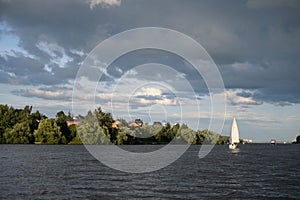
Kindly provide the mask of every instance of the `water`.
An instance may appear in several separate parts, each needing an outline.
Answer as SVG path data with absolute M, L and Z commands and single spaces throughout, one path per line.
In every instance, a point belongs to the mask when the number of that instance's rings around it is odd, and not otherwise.
M 144 174 L 131 174 L 113 170 L 103 165 L 88 153 L 83 146 L 77 145 L 0 145 L 0 199 L 139 199 L 143 198 L 152 199 L 213 199 L 217 198 L 248 199 L 300 199 L 300 145 L 278 145 L 272 146 L 268 144 L 247 144 L 241 145 L 238 152 L 230 152 L 226 146 L 216 146 L 208 156 L 202 159 L 197 158 L 200 146 L 193 146 L 178 160 L 171 165 L 161 170 Z M 139 149 L 152 148 L 151 146 L 130 146 L 131 150 L 139 151 Z

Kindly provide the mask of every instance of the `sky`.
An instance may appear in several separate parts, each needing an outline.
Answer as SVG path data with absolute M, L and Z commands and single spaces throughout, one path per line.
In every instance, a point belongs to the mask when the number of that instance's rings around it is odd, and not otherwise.
M 166 120 L 173 123 L 183 122 L 200 129 L 207 128 L 211 112 L 211 97 L 207 89 L 206 82 L 188 62 L 177 55 L 164 51 L 147 49 L 131 52 L 118 58 L 106 68 L 98 68 L 104 75 L 99 79 L 90 72 L 91 77 L 78 77 L 78 72 L 94 48 L 100 43 L 114 35 L 130 29 L 144 27 L 160 27 L 174 30 L 183 33 L 197 42 L 203 47 L 216 65 L 224 82 L 225 90 L 218 95 L 226 95 L 226 113 L 215 113 L 215 117 L 225 118 L 225 123 L 221 135 L 229 135 L 232 118 L 236 116 L 240 131 L 240 136 L 257 142 L 270 141 L 273 137 L 279 141 L 293 141 L 300 133 L 300 3 L 296 0 L 209 1 L 145 0 L 134 1 L 118 0 L 59 0 L 55 1 L 21 0 L 0 0 L 0 103 L 20 108 L 31 104 L 34 109 L 52 117 L 59 111 L 71 112 L 85 114 L 88 108 L 84 104 L 78 109 L 72 110 L 72 97 L 75 80 L 80 79 L 80 87 L 91 88 L 97 85 L 94 93 L 80 93 L 81 100 L 95 99 L 95 105 L 101 106 L 103 110 L 112 112 L 115 118 L 124 118 L 129 120 L 140 118 L 149 122 Z M 113 53 L 120 43 L 105 50 L 109 53 Z M 193 50 L 183 46 L 178 47 L 188 52 Z M 179 117 L 184 112 L 184 121 Z M 200 119 L 200 126 L 195 125 Z M 126 41 L 118 41 L 124 45 Z M 200 112 L 195 112 L 200 106 Z

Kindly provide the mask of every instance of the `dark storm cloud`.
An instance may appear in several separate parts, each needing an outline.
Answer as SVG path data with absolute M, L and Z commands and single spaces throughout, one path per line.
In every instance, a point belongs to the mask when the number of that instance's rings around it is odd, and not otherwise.
M 12 77 L 6 72 L 0 70 L 0 83 L 12 83 Z
M 283 85 L 276 84 L 275 86 L 266 88 L 259 89 L 258 91 L 253 94 L 253 99 L 266 102 L 273 103 L 280 106 L 290 105 L 294 103 L 300 103 L 300 96 L 299 98 L 300 91 L 300 87 L 295 85 L 287 84 L 288 85 L 282 84 Z
M 1 69 L 6 71 L 9 72 L 14 73 L 17 75 L 27 75 L 31 72 L 33 73 L 42 72 L 43 70 L 44 64 L 42 63 L 38 60 L 24 56 L 24 55 L 19 53 L 14 56 L 7 55 L 6 58 L 2 57 L 0 57 L 0 65 Z
M 0 56 L 0 69 L 5 72 L 9 73 L 14 75 L 9 75 L 9 77 L 1 80 L 2 83 L 6 83 L 23 85 L 39 85 L 43 84 L 48 85 L 53 85 L 67 82 L 67 80 L 63 78 L 64 73 L 60 71 L 56 73 L 60 75 L 59 76 L 52 73 L 44 70 L 44 64 L 37 59 L 32 58 L 24 56 L 24 55 L 19 53 L 14 56 L 6 55 L 6 58 Z
M 150 64 L 147 68 L 143 68 L 142 72 L 132 77 L 137 77 L 142 80 L 157 81 L 161 81 L 161 77 L 168 78 L 174 81 L 174 85 L 176 85 L 176 89 L 180 91 L 184 91 L 187 89 L 184 87 L 180 87 L 180 85 L 176 84 L 176 76 L 180 75 L 184 77 L 180 78 L 188 81 L 190 84 L 194 91 L 200 95 L 206 95 L 208 92 L 206 85 L 202 77 L 194 67 L 190 63 L 174 53 L 161 50 L 151 49 L 144 49 L 140 50 L 136 50 L 121 56 L 107 68 L 107 72 L 114 78 L 119 78 L 125 74 L 130 70 L 138 66 L 149 63 L 156 63 L 170 67 L 164 71 L 162 67 L 153 67 L 152 68 Z M 155 72 L 156 76 L 152 76 Z
M 23 1 L 14 1 L 2 0 L 0 4 L 0 21 L 7 23 L 11 28 L 13 33 L 19 37 L 20 41 L 19 45 L 30 54 L 35 56 L 38 61 L 27 60 L 21 56 L 5 62 L 5 69 L 2 60 L 1 69 L 5 72 L 12 72 L 22 79 L 24 73 L 28 75 L 36 84 L 51 84 L 60 83 L 69 79 L 73 79 L 81 62 L 86 54 L 100 42 L 111 35 L 132 28 L 144 26 L 159 26 L 180 31 L 190 36 L 203 45 L 219 67 L 227 88 L 234 89 L 248 89 L 257 91 L 251 96 L 255 99 L 273 103 L 299 103 L 300 67 L 300 1 L 268 1 L 228 1 L 224 2 L 216 1 L 162 1 L 158 0 L 148 1 L 122 1 L 120 5 L 112 7 L 100 6 L 95 6 L 92 10 L 87 2 L 78 0 L 42 1 L 29 0 Z M 54 58 L 37 47 L 42 42 L 56 44 L 63 48 L 65 54 L 74 60 L 68 62 L 64 68 L 60 66 L 53 66 L 53 73 L 42 71 L 43 65 L 49 63 Z M 191 83 L 197 78 L 190 70 L 186 70 Z M 110 70 L 112 76 L 120 76 L 123 72 Z M 53 50 L 54 54 L 58 57 L 62 57 L 62 52 Z M 28 85 L 28 79 L 20 82 Z M 84 53 L 77 55 L 74 50 Z M 11 77 L 2 80 L 9 81 Z M 118 63 L 119 67 L 124 63 Z
M 271 64 L 265 65 L 245 63 L 235 64 L 228 66 L 224 66 L 220 68 L 221 73 L 222 73 L 225 85 L 229 89 L 233 89 L 237 88 L 254 90 L 256 91 L 252 96 L 254 100 L 267 102 L 272 103 L 279 105 L 287 105 L 286 102 L 293 103 L 299 103 L 300 99 L 300 75 L 299 71 L 300 67 L 300 60 L 295 59 L 289 60 L 278 60 L 277 61 L 275 57 Z M 236 93 L 239 96 L 246 97 L 251 94 L 247 92 Z
M 237 96 L 239 96 L 247 98 L 251 97 L 253 95 L 249 92 L 244 91 L 237 93 Z
M 79 67 L 77 63 L 70 62 L 67 67 L 62 68 L 57 66 L 52 69 L 54 70 L 52 70 L 55 75 L 56 76 L 62 80 L 74 79 L 76 76 L 77 70 L 78 72 Z

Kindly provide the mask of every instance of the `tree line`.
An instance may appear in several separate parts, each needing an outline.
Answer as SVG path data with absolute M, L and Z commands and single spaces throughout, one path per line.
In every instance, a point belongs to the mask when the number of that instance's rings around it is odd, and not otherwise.
M 223 144 L 228 141 L 228 137 L 210 131 L 206 129 L 201 131 L 195 131 L 191 129 L 185 124 L 180 125 L 176 124 L 172 126 L 169 122 L 164 125 L 158 123 L 151 125 L 144 123 L 139 119 L 135 120 L 136 124 L 140 124 L 140 126 L 133 126 L 122 119 L 114 120 L 111 113 L 104 113 L 100 107 L 87 113 L 78 125 L 67 125 L 67 119 L 72 119 L 70 112 L 66 115 L 63 111 L 59 111 L 54 118 L 49 118 L 38 111 L 32 113 L 32 106 L 26 106 L 22 109 L 16 109 L 11 106 L 0 104 L 0 144 L 35 144 L 33 143 L 43 144 L 111 144 L 110 143 L 119 145 L 126 144 L 162 144 L 171 142 L 177 144 L 185 143 L 194 144 L 202 144 L 205 142 L 216 144 Z M 112 125 L 117 121 L 118 127 Z

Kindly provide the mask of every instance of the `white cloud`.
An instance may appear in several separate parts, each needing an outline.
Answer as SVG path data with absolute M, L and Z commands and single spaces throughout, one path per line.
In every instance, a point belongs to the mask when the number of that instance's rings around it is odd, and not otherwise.
M 129 76 L 127 77 L 133 76 L 133 77 L 137 75 L 138 73 L 136 70 L 132 69 L 129 70 L 124 73 L 124 76 Z
M 135 96 L 141 95 L 148 96 L 159 96 L 163 93 L 162 92 L 161 90 L 157 88 L 148 87 L 144 87 L 142 88 L 141 89 L 141 90 L 137 92 Z
M 31 87 L 19 88 L 12 91 L 12 93 L 17 95 L 19 96 L 28 97 L 33 98 L 31 97 L 36 97 L 40 99 L 47 100 L 58 100 L 59 102 L 64 101 L 70 101 L 72 98 L 72 84 L 70 83 L 66 83 L 68 84 L 62 84 L 49 87 L 45 86 L 41 87 Z
M 66 63 L 71 61 L 74 59 L 65 54 L 65 50 L 64 48 L 56 43 L 51 43 L 49 42 L 42 40 L 35 46 L 38 48 L 42 51 L 48 54 L 51 58 L 51 60 L 49 64 L 54 63 L 58 65 L 60 67 L 64 67 Z
M 86 56 L 86 52 L 85 54 L 82 50 L 71 49 L 70 52 L 77 55 L 82 56 L 80 57 Z
M 104 7 L 119 6 L 121 5 L 121 0 L 89 0 L 90 9 L 92 9 L 90 10 L 94 9 L 94 7 L 98 5 L 102 5 Z
M 243 90 L 240 89 L 236 90 L 230 90 L 226 91 L 226 95 L 228 100 L 231 105 L 260 105 L 263 103 L 260 101 L 256 101 L 252 96 L 254 92 L 253 90 Z M 250 95 L 248 96 L 243 96 L 239 94 L 243 92 L 244 92 Z
M 41 50 L 48 54 L 52 57 L 55 57 L 56 56 L 54 52 L 55 51 L 59 52 L 63 54 L 64 52 L 64 48 L 55 43 L 51 43 L 44 41 L 40 41 L 36 46 Z
M 168 99 L 164 97 L 162 99 L 150 100 L 151 99 L 142 98 L 136 99 L 136 102 L 143 105 L 159 105 L 170 106 L 174 106 L 178 105 L 178 101 L 175 99 Z
M 45 99 L 58 99 L 65 98 L 65 93 L 62 91 L 51 91 L 36 89 L 26 89 L 21 91 L 24 93 L 24 96 L 26 92 L 26 96 L 32 95 L 33 96 Z

